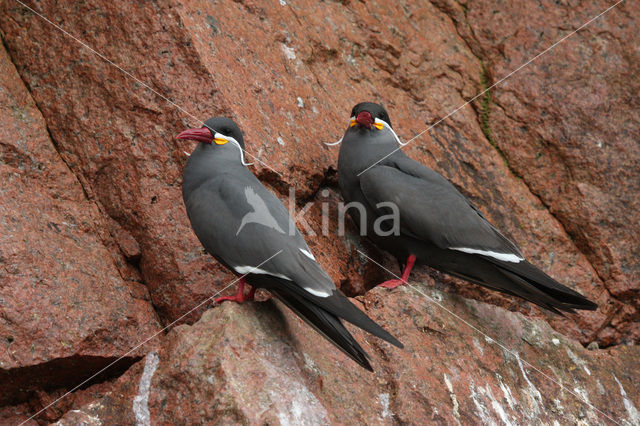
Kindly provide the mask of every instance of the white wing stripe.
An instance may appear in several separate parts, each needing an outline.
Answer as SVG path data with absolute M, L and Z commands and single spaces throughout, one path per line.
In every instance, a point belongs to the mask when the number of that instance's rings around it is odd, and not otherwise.
M 302 253 L 311 259 L 315 261 L 316 260 L 312 253 L 310 251 L 303 249 L 299 249 Z
M 250 266 L 233 266 L 235 271 L 240 274 L 250 274 L 248 273 L 257 274 L 261 274 L 274 276 L 280 278 L 286 279 L 292 282 L 292 280 L 284 275 L 272 272 L 267 271 L 256 267 Z
M 452 247 L 449 249 L 460 251 L 471 254 L 478 254 L 486 256 L 492 257 L 498 260 L 516 263 L 520 262 L 525 259 L 514 254 L 508 253 L 503 253 L 495 252 L 487 250 L 482 250 L 469 248 L 459 247 Z
M 272 272 L 267 271 L 256 267 L 250 266 L 233 266 L 235 271 L 240 274 L 250 274 L 248 273 L 256 274 L 260 274 L 269 275 L 288 280 L 293 281 L 288 277 L 284 275 Z M 318 297 L 328 297 L 332 294 L 324 290 L 319 290 L 306 287 L 303 287 L 305 291 L 306 291 Z
M 323 290 L 319 290 L 313 289 L 307 287 L 303 287 L 306 291 L 316 296 L 325 298 L 330 296 L 331 294 Z

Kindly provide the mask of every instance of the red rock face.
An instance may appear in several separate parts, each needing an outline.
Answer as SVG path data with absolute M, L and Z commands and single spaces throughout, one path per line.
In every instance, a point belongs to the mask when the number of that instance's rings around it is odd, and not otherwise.
M 81 185 L 62 160 L 48 135 L 43 118 L 21 81 L 3 47 L 0 51 L 0 104 L 3 119 L 0 123 L 0 284 L 0 405 L 25 401 L 38 391 L 74 386 L 127 352 L 143 336 L 150 336 L 160 329 L 153 309 L 134 289 L 119 272 L 114 258 L 107 248 L 112 239 L 104 225 L 98 206 L 86 198 Z M 126 356 L 118 369 L 124 369 L 149 348 L 142 347 Z
M 182 168 L 193 145 L 174 139 L 178 132 L 216 114 L 233 117 L 243 129 L 253 171 L 285 201 L 292 186 L 299 210 L 312 201 L 306 220 L 317 235 L 322 227 L 322 202 L 331 206 L 330 235 L 308 236 L 310 247 L 335 281 L 350 295 L 361 294 L 389 276 L 358 253 L 358 248 L 395 271 L 394 262 L 351 231 L 344 237 L 336 237 L 336 150 L 322 145 L 342 136 L 352 105 L 365 99 L 385 103 L 401 139 L 412 138 L 608 6 L 604 1 L 574 6 L 548 2 L 392 2 L 277 2 L 268 6 L 252 1 L 70 2 L 37 2 L 35 9 L 140 80 L 135 80 L 14 1 L 0 2 L 0 28 L 7 53 L 0 49 L 0 266 L 0 406 L 0 418 L 12 423 L 43 407 L 77 383 L 73 370 L 88 373 L 124 354 L 140 339 L 175 321 L 194 323 L 210 305 L 181 316 L 234 279 L 202 250 L 189 225 L 180 194 Z M 600 303 L 600 310 L 565 318 L 553 316 L 525 303 L 422 268 L 412 278 L 422 291 L 437 291 L 447 305 L 482 330 L 489 330 L 537 367 L 557 365 L 562 383 L 578 383 L 593 404 L 632 423 L 639 403 L 631 366 L 639 362 L 637 346 L 586 352 L 575 342 L 605 346 L 637 343 L 640 336 L 638 245 L 639 134 L 637 26 L 640 16 L 637 2 L 626 2 L 413 141 L 405 152 L 449 178 L 503 231 L 520 245 L 528 258 L 555 278 Z M 411 301 L 402 290 L 365 297 L 370 311 L 409 347 L 401 352 L 370 341 L 364 346 L 376 359 L 376 376 L 335 366 L 350 365 L 325 342 L 268 304 L 217 308 L 192 327 L 178 327 L 156 346 L 160 357 L 147 402 L 151 418 L 261 422 L 295 421 L 286 399 L 275 398 L 292 386 L 305 386 L 310 419 L 335 422 L 426 422 L 553 421 L 607 421 L 566 393 L 553 400 L 559 389 L 539 378 L 531 379 L 541 401 L 512 357 L 435 312 L 428 303 Z M 76 392 L 58 411 L 48 409 L 38 420 L 74 422 L 137 417 L 131 409 L 148 357 L 115 382 L 119 371 L 98 379 L 100 390 Z M 151 348 L 141 348 L 128 356 L 126 367 Z M 584 360 L 592 376 L 566 350 Z M 534 330 L 520 313 L 538 322 Z M 239 353 L 244 354 L 239 368 L 232 365 Z M 249 356 L 267 360 L 253 365 Z M 563 345 L 549 344 L 556 335 Z
M 591 264 L 613 300 L 623 302 L 610 311 L 613 318 L 600 333 L 600 343 L 611 344 L 616 340 L 633 341 L 638 339 L 640 263 L 640 245 L 636 236 L 640 233 L 640 223 L 636 214 L 640 209 L 640 200 L 636 195 L 640 190 L 640 132 L 637 124 L 640 120 L 639 99 L 634 95 L 640 91 L 640 55 L 637 50 L 637 4 L 622 5 L 555 48 L 516 76 L 504 82 L 494 93 L 488 108 L 488 127 L 496 144 L 506 157 L 513 172 L 520 177 L 562 226 L 575 245 Z M 487 2 L 473 2 L 466 15 L 476 37 L 468 39 L 486 61 L 488 83 L 494 81 L 601 12 L 612 5 L 606 2 L 592 2 L 571 10 L 571 14 L 539 12 L 545 6 L 527 2 L 512 2 L 504 7 L 498 7 Z M 506 19 L 522 23 L 516 27 L 496 24 Z
M 457 312 L 458 319 L 436 306 L 413 288 L 403 288 L 390 294 L 381 288 L 369 292 L 359 306 L 388 329 L 394 331 L 406 346 L 403 351 L 355 330 L 355 335 L 372 358 L 375 374 L 359 368 L 338 350 L 328 349 L 318 333 L 309 333 L 307 326 L 284 307 L 271 301 L 244 305 L 227 304 L 206 312 L 194 326 L 178 326 L 167 336 L 170 343 L 159 353 L 151 352 L 115 383 L 113 388 L 95 401 L 76 405 L 58 423 L 64 425 L 93 420 L 103 424 L 139 422 L 150 417 L 152 423 L 173 423 L 177 418 L 187 423 L 262 424 L 407 424 L 543 423 L 606 423 L 612 420 L 633 421 L 639 401 L 635 387 L 639 372 L 632 365 L 637 359 L 637 348 L 624 346 L 606 350 L 590 351 L 554 332 L 542 320 L 531 321 L 497 307 L 428 289 L 425 295 L 440 301 L 444 308 Z M 487 337 L 466 326 L 461 320 L 482 324 Z M 587 398 L 591 405 L 581 402 L 579 398 Z

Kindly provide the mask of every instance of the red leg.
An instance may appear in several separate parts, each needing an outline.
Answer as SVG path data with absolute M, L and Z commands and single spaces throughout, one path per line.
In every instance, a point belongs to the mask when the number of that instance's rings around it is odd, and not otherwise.
M 246 283 L 244 278 L 241 278 L 238 282 L 238 289 L 235 296 L 225 296 L 217 298 L 214 301 L 215 305 L 225 301 L 234 301 L 238 303 L 243 303 L 244 301 L 253 300 L 255 292 L 255 288 L 251 289 L 247 297 L 244 296 L 244 288 Z
M 408 280 L 412 269 L 416 260 L 416 258 L 412 253 L 408 258 L 400 279 L 395 279 L 389 280 L 384 282 L 379 285 L 385 288 L 392 289 L 397 287 L 403 284 L 408 284 Z

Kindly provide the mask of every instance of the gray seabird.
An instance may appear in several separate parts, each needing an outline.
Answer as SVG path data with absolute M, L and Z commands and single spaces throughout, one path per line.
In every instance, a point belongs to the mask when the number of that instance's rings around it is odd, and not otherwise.
M 392 127 L 387 111 L 379 104 L 365 102 L 357 105 L 352 109 L 350 125 L 341 141 L 338 165 L 339 186 L 346 203 L 356 202 L 363 205 L 365 232 L 375 244 L 391 253 L 397 260 L 402 270 L 402 279 L 386 281 L 383 286 L 393 288 L 407 281 L 413 265 L 417 262 L 485 287 L 522 298 L 556 313 L 560 311 L 572 312 L 576 309 L 595 310 L 598 306 L 575 291 L 559 283 L 526 260 L 516 245 L 499 232 L 472 203 L 468 200 L 443 176 L 410 158 L 398 149 L 400 142 Z M 392 220 L 394 207 L 399 215 L 398 232 L 394 232 Z M 359 225 L 362 212 L 349 207 L 350 214 Z M 373 228 L 378 220 L 378 230 Z
M 321 334 L 364 368 L 371 371 L 368 356 L 339 320 L 343 319 L 399 347 L 403 345 L 352 304 L 336 287 L 330 278 L 317 262 L 283 204 L 245 167 L 243 137 L 239 127 L 229 118 L 217 117 L 207 120 L 202 128 L 185 130 L 176 137 L 200 142 L 190 156 L 184 171 L 182 191 L 187 213 L 196 235 L 207 251 L 228 268 L 241 277 L 236 296 L 217 298 L 216 303 L 226 300 L 241 302 L 252 299 L 256 288 L 265 288 Z M 247 297 L 243 294 L 245 282 L 253 286 Z

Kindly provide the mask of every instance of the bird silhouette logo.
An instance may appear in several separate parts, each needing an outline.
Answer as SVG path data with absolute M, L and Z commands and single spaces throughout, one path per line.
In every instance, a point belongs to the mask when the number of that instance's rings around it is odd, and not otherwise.
M 259 224 L 270 228 L 284 234 L 284 232 L 270 212 L 265 202 L 251 187 L 247 186 L 244 191 L 246 199 L 252 210 L 243 216 L 240 226 L 236 232 L 236 236 L 239 234 L 246 224 L 253 223 Z

